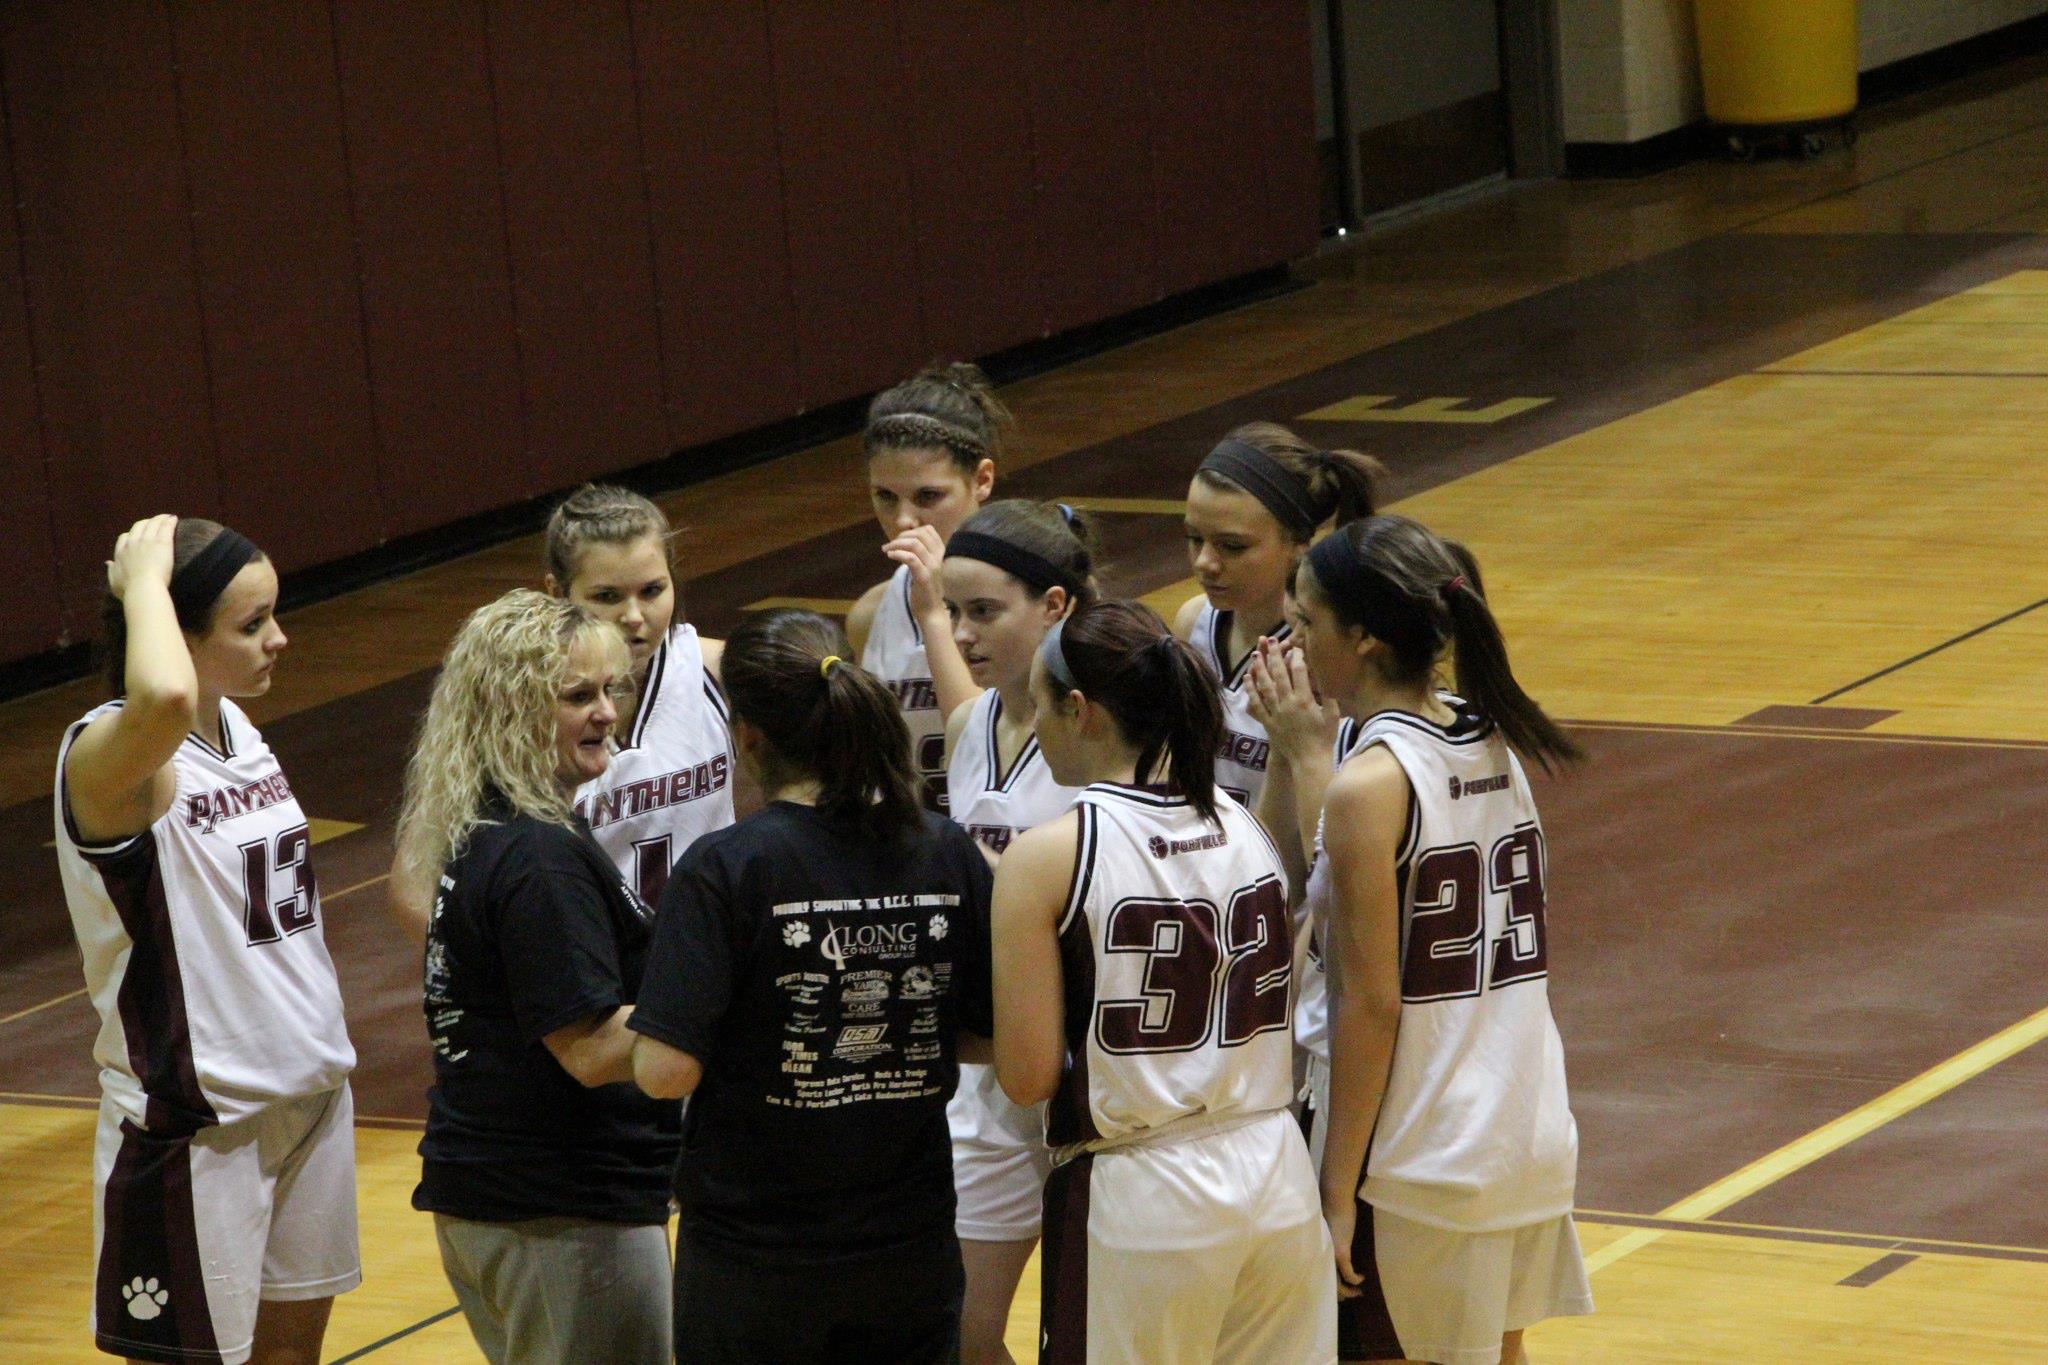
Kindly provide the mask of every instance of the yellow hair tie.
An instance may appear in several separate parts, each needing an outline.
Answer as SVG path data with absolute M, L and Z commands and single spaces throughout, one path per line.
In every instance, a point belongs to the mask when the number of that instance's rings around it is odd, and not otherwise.
M 821 678 L 829 680 L 830 672 L 833 665 L 845 662 L 837 655 L 828 655 L 821 662 L 819 671 Z

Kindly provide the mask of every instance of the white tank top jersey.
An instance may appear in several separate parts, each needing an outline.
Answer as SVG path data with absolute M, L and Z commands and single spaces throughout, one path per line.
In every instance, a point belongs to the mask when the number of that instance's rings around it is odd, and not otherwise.
M 55 841 L 60 872 L 83 962 L 87 991 L 102 1021 L 93 1049 L 104 1091 L 126 1118 L 152 1132 L 189 1132 L 250 1117 L 272 1102 L 320 1094 L 341 1087 L 355 1063 L 334 966 L 323 941 L 308 822 L 268 745 L 239 708 L 225 699 L 220 706 L 222 750 L 189 734 L 171 759 L 177 789 L 169 810 L 140 834 L 97 845 L 81 839 L 70 811 L 63 769 L 70 746 L 89 723 L 123 704 L 107 702 L 70 726 L 60 747 L 55 788 Z
M 671 867 L 699 836 L 735 823 L 732 784 L 735 763 L 727 702 L 704 664 L 700 640 L 693 626 L 679 622 L 649 660 L 645 684 L 630 732 L 621 737 L 605 774 L 578 789 L 574 808 L 589 823 L 593 836 L 647 906 L 657 905 Z
M 1277 853 L 1254 818 L 1227 793 L 1218 792 L 1218 825 L 1205 823 L 1185 799 L 1148 788 L 1098 782 L 1077 797 L 1080 822 L 1076 870 L 1059 930 L 1070 1064 L 1048 1109 L 1047 1140 L 1052 1147 L 1107 1146 L 1148 1136 L 1180 1120 L 1247 1118 L 1286 1107 L 1292 1097 L 1290 1012 L 1293 953 L 1285 875 Z
M 1250 714 L 1247 678 L 1252 658 L 1250 650 L 1233 666 L 1228 654 L 1233 612 L 1220 612 L 1206 604 L 1200 608 L 1190 634 L 1190 644 L 1212 665 L 1221 684 L 1219 695 L 1224 715 L 1226 737 L 1217 757 L 1216 782 L 1248 808 L 1255 808 L 1267 773 L 1270 745 L 1263 727 Z M 1269 633 L 1272 639 L 1285 641 L 1292 631 L 1284 623 Z
M 1407 712 L 1383 712 L 1364 721 L 1352 752 L 1383 744 L 1401 765 L 1413 790 L 1409 820 L 1397 867 L 1401 918 L 1402 1010 L 1391 1072 L 1378 1117 L 1360 1195 L 1399 1216 L 1460 1232 L 1485 1232 L 1532 1225 L 1570 1212 L 1575 1188 L 1578 1131 L 1569 1107 L 1561 1041 L 1547 1000 L 1544 838 L 1526 775 L 1498 731 L 1459 698 L 1441 696 L 1458 716 L 1448 729 Z
M 927 807 L 941 814 L 949 814 L 945 749 L 946 717 L 941 713 L 927 660 L 923 634 L 910 609 L 911 580 L 908 566 L 899 566 L 882 595 L 859 660 L 861 667 L 885 683 L 896 696 L 909 730 L 915 766 L 925 784 Z
M 1319 813 L 1311 864 L 1303 896 L 1295 911 L 1297 990 L 1294 1030 L 1296 1044 L 1326 1063 L 1328 1058 L 1327 1026 L 1328 1022 L 1327 981 L 1321 948 L 1333 890 L 1328 866 L 1322 855 L 1323 821 Z M 1333 767 L 1341 767 L 1359 744 L 1363 721 L 1344 717 L 1333 745 Z
M 997 746 L 997 724 L 1003 708 L 998 691 L 989 689 L 973 702 L 948 768 L 946 784 L 952 818 L 994 854 L 1002 854 L 1017 834 L 1058 817 L 1069 808 L 1082 789 L 1058 785 L 1042 755 L 1034 734 L 1004 771 Z

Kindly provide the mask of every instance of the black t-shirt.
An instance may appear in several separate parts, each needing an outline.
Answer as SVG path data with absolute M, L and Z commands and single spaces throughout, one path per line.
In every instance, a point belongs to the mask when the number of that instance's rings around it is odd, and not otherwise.
M 989 976 L 989 867 L 970 836 L 946 819 L 925 813 L 922 827 L 891 846 L 811 807 L 777 801 L 737 825 L 699 838 L 674 869 L 664 892 L 632 1028 L 690 1054 L 705 1067 L 689 1106 L 675 1185 L 687 1233 L 701 1242 L 776 1263 L 829 1261 L 950 1235 L 955 1205 L 946 1105 L 957 1084 L 956 1026 L 987 1036 L 992 1028 Z
M 627 1224 L 665 1223 L 680 1128 L 679 1105 L 648 1098 L 628 1082 L 586 1088 L 560 1066 L 541 1039 L 562 1027 L 634 1002 L 651 932 L 651 915 L 581 824 L 574 830 L 498 809 L 498 823 L 480 826 L 443 873 L 428 935 L 425 964 L 425 1010 L 436 1065 L 414 1207 L 483 1222 L 566 1216 Z

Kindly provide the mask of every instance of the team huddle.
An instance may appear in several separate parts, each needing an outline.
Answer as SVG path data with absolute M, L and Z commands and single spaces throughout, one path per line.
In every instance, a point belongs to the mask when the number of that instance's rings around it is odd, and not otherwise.
M 1529 1325 L 1593 1309 L 1572 1215 L 1578 1144 L 1547 987 L 1544 836 L 1521 759 L 1552 768 L 1581 754 L 1517 683 L 1470 552 L 1374 504 L 1377 462 L 1257 421 L 1228 432 L 1193 470 L 1185 504 L 1189 559 L 1201 591 L 1170 625 L 1141 603 L 1103 598 L 1087 513 L 994 495 L 1010 419 L 974 366 L 934 366 L 873 401 L 863 450 L 890 573 L 836 622 L 803 610 L 756 613 L 721 642 L 680 618 L 672 531 L 656 504 L 621 488 L 584 487 L 549 519 L 543 579 L 474 610 L 449 645 L 406 770 L 390 902 L 424 938 L 423 1009 L 435 1067 L 414 1207 L 431 1215 L 446 1278 L 483 1356 L 498 1362 L 1005 1362 L 1009 1308 L 1039 1248 L 1042 1362 L 1514 1365 Z M 159 515 L 122 535 L 108 564 L 107 701 L 65 732 L 55 791 L 58 860 L 94 1006 L 103 1097 L 95 1154 L 96 1344 L 136 1361 L 315 1361 L 335 1296 L 359 1284 L 348 1031 L 321 923 L 308 823 L 275 756 L 235 701 L 264 693 L 284 643 L 268 557 L 217 523 Z

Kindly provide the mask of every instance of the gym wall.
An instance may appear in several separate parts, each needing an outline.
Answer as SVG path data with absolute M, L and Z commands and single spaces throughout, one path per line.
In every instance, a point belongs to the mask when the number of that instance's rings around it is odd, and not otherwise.
M 114 6 L 14 0 L 0 7 L 0 331 L 0 531 L 21 563 L 20 589 L 0 600 L 0 663 L 90 636 L 112 538 L 136 517 L 165 509 L 231 521 L 296 571 L 886 386 L 929 358 L 983 355 L 1301 255 L 1317 244 L 1318 211 L 1308 7 L 1252 0 L 766 0 L 347 0 L 286 4 L 175 0 Z
M 1565 0 L 1559 6 L 1563 132 L 1567 143 L 1631 144 L 1689 124 L 1703 116 L 1691 0 Z M 1866 71 L 1972 38 L 2048 12 L 2048 0 L 1862 0 L 1859 9 L 1859 66 Z

